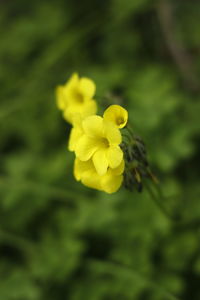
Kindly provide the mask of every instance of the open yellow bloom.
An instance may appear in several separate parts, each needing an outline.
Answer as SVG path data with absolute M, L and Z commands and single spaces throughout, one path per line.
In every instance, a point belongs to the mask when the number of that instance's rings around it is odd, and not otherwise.
M 83 77 L 79 78 L 78 74 L 74 73 L 66 84 L 62 86 L 58 86 L 56 90 L 56 94 L 57 104 L 58 108 L 63 111 L 64 118 L 70 123 L 73 123 L 73 118 L 76 114 L 80 114 L 81 117 L 85 117 L 96 113 L 97 109 L 97 105 L 93 98 L 95 93 L 96 87 L 93 81 L 88 78 Z
M 117 168 L 113 169 L 109 168 L 105 174 L 101 176 L 97 173 L 93 163 L 91 159 L 89 161 L 83 162 L 76 158 L 75 160 L 74 167 L 74 175 L 77 181 L 81 181 L 82 183 L 88 187 L 107 192 L 108 193 L 113 193 L 117 191 L 121 185 L 123 180 L 123 176 L 122 174 L 124 170 L 124 160 L 122 160 L 120 164 Z
M 118 128 L 112 123 L 105 120 L 102 117 L 95 115 L 85 118 L 82 123 L 83 134 L 78 140 L 75 147 L 75 151 L 76 157 L 83 161 L 87 161 L 90 159 L 92 159 L 94 166 L 96 170 L 99 175 L 104 175 L 107 171 L 108 167 L 113 169 L 118 167 L 122 161 L 123 157 L 123 153 L 119 145 L 122 140 L 121 134 Z
M 119 128 L 121 128 L 125 127 L 126 124 L 128 119 L 128 113 L 122 106 L 118 105 L 110 105 L 105 111 L 103 117 L 104 119 L 113 123 Z

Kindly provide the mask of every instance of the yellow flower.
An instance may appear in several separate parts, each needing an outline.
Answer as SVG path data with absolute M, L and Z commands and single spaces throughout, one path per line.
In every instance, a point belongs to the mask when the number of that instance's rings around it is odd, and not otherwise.
M 63 111 L 64 118 L 70 123 L 73 123 L 73 116 L 79 113 L 81 117 L 85 117 L 96 113 L 97 109 L 96 103 L 93 99 L 95 93 L 96 87 L 93 81 L 88 78 L 83 77 L 79 78 L 78 74 L 74 73 L 66 84 L 62 86 L 58 86 L 56 90 L 57 105 L 59 109 Z
M 128 119 L 128 113 L 124 108 L 119 105 L 110 105 L 105 111 L 103 117 L 104 119 L 113 123 L 119 128 L 121 128 L 125 127 L 126 124 Z
M 107 171 L 108 167 L 113 168 L 113 169 L 119 166 L 123 158 L 123 153 L 119 145 L 122 140 L 121 134 L 118 128 L 112 123 L 105 120 L 99 116 L 95 115 L 85 118 L 82 123 L 83 134 L 78 140 L 75 147 L 75 151 L 76 157 L 83 161 L 87 161 L 90 159 L 92 159 L 94 166 L 96 170 L 99 175 L 104 175 Z
M 105 174 L 101 176 L 97 173 L 93 163 L 91 159 L 89 161 L 83 162 L 76 158 L 75 160 L 74 167 L 74 175 L 77 181 L 81 181 L 82 183 L 88 187 L 92 188 L 109 193 L 113 193 L 117 191 L 121 185 L 123 180 L 123 176 L 122 174 L 124 170 L 124 160 L 122 160 L 120 164 L 117 168 L 113 169 L 109 168 Z

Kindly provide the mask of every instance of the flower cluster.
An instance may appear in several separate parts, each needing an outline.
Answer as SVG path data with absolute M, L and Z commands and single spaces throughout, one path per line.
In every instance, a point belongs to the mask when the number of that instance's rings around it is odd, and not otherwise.
M 110 193 L 117 191 L 123 182 L 123 174 L 125 165 L 123 152 L 121 148 L 122 138 L 120 130 L 121 128 L 125 127 L 128 119 L 128 113 L 124 108 L 118 105 L 111 105 L 104 112 L 103 117 L 96 115 L 97 107 L 95 100 L 93 99 L 95 92 L 95 85 L 93 81 L 87 78 L 79 78 L 78 74 L 73 74 L 69 81 L 63 86 L 59 86 L 57 89 L 57 102 L 58 108 L 62 110 L 64 118 L 73 125 L 70 133 L 69 144 L 68 148 L 75 153 L 74 174 L 76 180 L 80 181 L 85 185 L 89 187 Z
M 57 105 L 59 109 L 63 111 L 63 115 L 66 121 L 73 124 L 73 117 L 78 114 L 83 118 L 90 115 L 95 114 L 97 110 L 97 104 L 93 98 L 95 93 L 96 87 L 93 81 L 87 78 L 79 78 L 78 74 L 74 73 L 64 86 L 58 86 L 56 90 L 57 101 Z

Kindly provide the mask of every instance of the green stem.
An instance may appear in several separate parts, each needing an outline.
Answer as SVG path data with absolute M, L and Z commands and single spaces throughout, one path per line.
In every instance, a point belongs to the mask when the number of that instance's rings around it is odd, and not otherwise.
M 164 206 L 162 202 L 160 202 L 157 196 L 153 191 L 149 183 L 145 182 L 145 186 L 149 193 L 152 199 L 155 203 L 160 209 L 167 218 L 173 221 L 178 222 L 180 221 L 180 217 L 178 215 L 172 214 L 169 213 Z M 158 186 L 156 185 L 157 190 L 159 198 L 163 201 L 167 199 L 163 196 L 162 192 Z
M 192 230 L 190 229 L 198 230 L 200 227 L 200 221 L 199 217 L 194 218 L 196 219 L 190 220 L 183 220 L 183 218 L 180 213 L 174 213 L 172 214 L 168 212 L 162 203 L 167 199 L 168 199 L 168 197 L 164 197 L 161 189 L 159 185 L 155 185 L 154 187 L 156 188 L 158 195 L 155 195 L 150 185 L 145 182 L 145 186 L 149 193 L 152 199 L 162 212 L 167 218 L 174 222 L 174 225 L 176 225 L 184 229 L 185 230 Z M 159 201 L 159 197 L 160 198 L 162 202 Z M 175 195 L 174 198 L 175 200 Z

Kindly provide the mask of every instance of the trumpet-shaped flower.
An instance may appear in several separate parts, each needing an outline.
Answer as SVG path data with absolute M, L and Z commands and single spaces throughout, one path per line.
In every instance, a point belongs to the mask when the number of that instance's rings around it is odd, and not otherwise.
M 126 124 L 128 119 L 128 113 L 122 106 L 118 105 L 110 105 L 105 111 L 103 117 L 104 119 L 113 123 L 119 128 L 121 128 L 125 127 Z
M 95 93 L 96 87 L 93 81 L 88 78 L 83 77 L 79 78 L 78 74 L 74 73 L 67 83 L 62 86 L 58 86 L 56 90 L 57 101 L 57 105 L 59 109 L 63 111 L 64 118 L 70 123 L 73 123 L 73 118 L 76 114 L 80 114 L 81 117 L 85 117 L 96 113 L 97 109 L 96 103 L 93 98 Z
M 122 161 L 123 157 L 123 153 L 119 145 L 122 140 L 121 134 L 118 128 L 112 123 L 103 119 L 102 117 L 95 115 L 85 118 L 82 123 L 83 134 L 78 140 L 75 147 L 75 153 L 78 158 L 82 161 L 87 161 L 90 159 L 92 159 L 95 168 L 98 174 L 102 175 L 106 174 L 108 167 L 113 169 L 118 167 Z
M 89 161 L 83 162 L 76 158 L 75 160 L 74 167 L 74 175 L 77 181 L 80 181 L 85 185 L 91 188 L 107 192 L 108 193 L 113 193 L 117 191 L 121 185 L 123 180 L 123 176 L 122 174 L 124 170 L 124 160 L 122 160 L 120 164 L 117 168 L 113 169 L 109 168 L 105 174 L 101 176 L 97 173 L 93 163 L 91 159 Z

